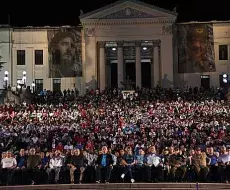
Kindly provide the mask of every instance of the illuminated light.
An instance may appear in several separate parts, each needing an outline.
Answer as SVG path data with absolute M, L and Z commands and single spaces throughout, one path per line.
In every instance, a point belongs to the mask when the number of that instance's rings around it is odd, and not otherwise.
M 7 71 L 5 71 L 4 74 L 7 75 L 10 73 Z
M 116 50 L 115 46 L 114 48 L 112 48 L 113 51 L 117 51 Z
M 26 75 L 26 71 L 23 71 L 23 75 Z
M 23 76 L 22 79 L 22 81 L 25 81 L 26 80 L 26 76 Z
M 147 50 L 147 47 L 143 47 L 143 50 Z
M 223 78 L 227 78 L 227 74 L 223 74 Z
M 227 79 L 223 79 L 223 82 L 226 83 L 228 82 Z

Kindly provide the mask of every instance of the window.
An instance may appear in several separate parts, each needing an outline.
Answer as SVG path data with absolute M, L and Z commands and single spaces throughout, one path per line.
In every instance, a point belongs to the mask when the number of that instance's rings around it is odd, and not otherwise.
M 53 79 L 53 92 L 61 92 L 61 79 Z
M 43 90 L 43 79 L 35 79 L 35 91 L 39 93 Z
M 25 65 L 25 50 L 17 50 L 17 65 Z
M 43 50 L 35 50 L 35 65 L 43 65 Z
M 219 45 L 219 60 L 228 60 L 228 46 L 226 45 Z

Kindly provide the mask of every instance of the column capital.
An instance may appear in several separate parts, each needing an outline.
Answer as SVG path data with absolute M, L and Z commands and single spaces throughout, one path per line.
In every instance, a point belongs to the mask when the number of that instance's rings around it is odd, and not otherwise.
M 116 42 L 118 47 L 119 48 L 123 47 L 124 41 L 118 41 Z
M 105 43 L 107 42 L 101 41 L 98 42 L 100 48 L 105 48 Z
M 159 47 L 161 44 L 161 40 L 153 40 L 153 46 L 155 47 Z
M 135 45 L 136 47 L 140 47 L 141 45 L 141 41 L 135 41 Z

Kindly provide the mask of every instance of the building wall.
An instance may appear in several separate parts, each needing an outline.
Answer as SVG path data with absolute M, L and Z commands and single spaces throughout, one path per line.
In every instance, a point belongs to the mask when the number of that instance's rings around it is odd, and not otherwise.
M 186 86 L 193 86 L 191 87 L 198 86 L 198 88 L 201 84 L 201 75 L 209 75 L 210 79 L 210 86 L 212 86 L 216 88 L 220 88 L 220 83 L 219 76 L 227 72 L 230 77 L 230 23 L 228 22 L 219 22 L 215 21 L 213 22 L 209 22 L 213 24 L 214 47 L 215 56 L 214 54 L 215 61 L 216 71 L 216 72 L 195 73 L 178 74 L 178 59 L 177 55 L 174 55 L 174 62 L 176 65 L 174 71 L 174 75 L 178 77 L 176 77 L 175 86 L 181 86 L 179 87 Z M 228 45 L 228 60 L 219 60 L 219 45 Z M 174 53 L 177 54 L 177 44 L 175 44 L 174 49 Z
M 26 71 L 26 85 L 29 86 L 37 79 L 43 79 L 43 88 L 49 90 L 53 90 L 53 79 L 49 77 L 49 59 L 48 46 L 47 29 L 43 28 L 44 29 L 28 28 L 28 29 L 24 28 L 22 29 L 14 29 L 12 36 L 13 44 L 12 51 L 13 57 L 12 61 L 13 71 L 13 75 L 12 84 L 17 86 L 17 80 L 22 79 L 23 75 L 23 71 Z M 75 89 L 76 78 L 61 78 L 61 90 L 68 89 Z M 17 50 L 25 50 L 25 65 L 17 65 Z M 35 50 L 43 50 L 43 65 L 35 65 Z
M 83 77 L 75 78 L 61 78 L 61 89 L 72 89 L 76 87 L 83 93 L 86 87 L 96 87 L 98 57 L 97 46 L 97 42 L 102 41 L 118 41 L 147 40 L 152 40 L 161 39 L 161 51 L 162 77 L 164 80 L 165 74 L 170 84 L 174 83 L 174 86 L 200 86 L 200 76 L 204 74 L 206 75 L 210 75 L 210 86 L 219 87 L 219 75 L 226 73 L 230 74 L 230 23 L 218 22 L 213 22 L 215 60 L 216 72 L 208 73 L 198 73 L 178 74 L 177 42 L 171 33 L 166 34 L 162 34 L 162 28 L 163 24 L 145 24 L 140 25 L 136 24 L 132 25 L 112 25 L 90 26 L 93 32 L 91 35 L 86 35 L 82 31 L 82 53 Z M 27 72 L 27 86 L 31 86 L 32 82 L 36 79 L 43 79 L 43 85 L 45 89 L 53 90 L 53 80 L 48 77 L 49 70 L 48 59 L 49 58 L 48 51 L 47 28 L 29 28 L 12 29 L 6 28 L 0 28 L 0 54 L 3 58 L 1 60 L 5 62 L 4 67 L 0 73 L 0 89 L 3 88 L 4 82 L 4 71 L 9 71 L 9 80 L 8 84 L 12 85 L 16 85 L 17 80 L 22 78 L 23 74 L 23 70 Z M 219 45 L 228 45 L 228 60 L 223 61 L 219 60 Z M 17 50 L 26 50 L 26 65 L 17 65 Z M 43 65 L 35 65 L 35 50 L 43 50 Z
M 11 83 L 11 49 L 12 49 L 11 44 L 11 32 L 12 32 L 11 28 L 0 28 L 0 55 L 3 57 L 0 60 L 0 61 L 4 62 L 3 68 L 1 69 L 0 74 L 0 89 L 3 89 L 5 85 L 4 79 L 5 75 L 4 72 L 7 71 L 9 72 L 8 79 L 9 77 L 8 85 L 12 84 Z

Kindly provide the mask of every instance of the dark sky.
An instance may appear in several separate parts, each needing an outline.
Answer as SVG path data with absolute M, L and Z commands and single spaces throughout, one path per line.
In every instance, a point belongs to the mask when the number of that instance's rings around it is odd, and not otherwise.
M 81 9 L 85 13 L 97 9 L 103 6 L 107 5 L 116 1 L 117 0 L 63 0 L 57 0 L 53 2 L 41 0 L 27 1 L 31 3 L 26 3 L 26 1 L 16 1 L 10 0 L 7 4 L 2 7 L 0 13 L 0 24 L 8 24 L 8 15 L 10 15 L 11 24 L 15 26 L 43 26 L 48 25 L 52 26 L 65 25 L 78 25 L 79 21 L 78 17 Z M 204 0 L 198 0 L 182 1 L 185 2 L 180 4 L 181 0 L 141 0 L 144 2 L 158 6 L 162 8 L 172 10 L 177 5 L 178 19 L 179 22 L 188 21 L 198 21 L 221 20 L 230 20 L 230 9 L 228 5 L 228 1 L 220 1 L 219 0 L 220 4 L 218 4 L 218 0 L 215 4 L 210 1 Z

